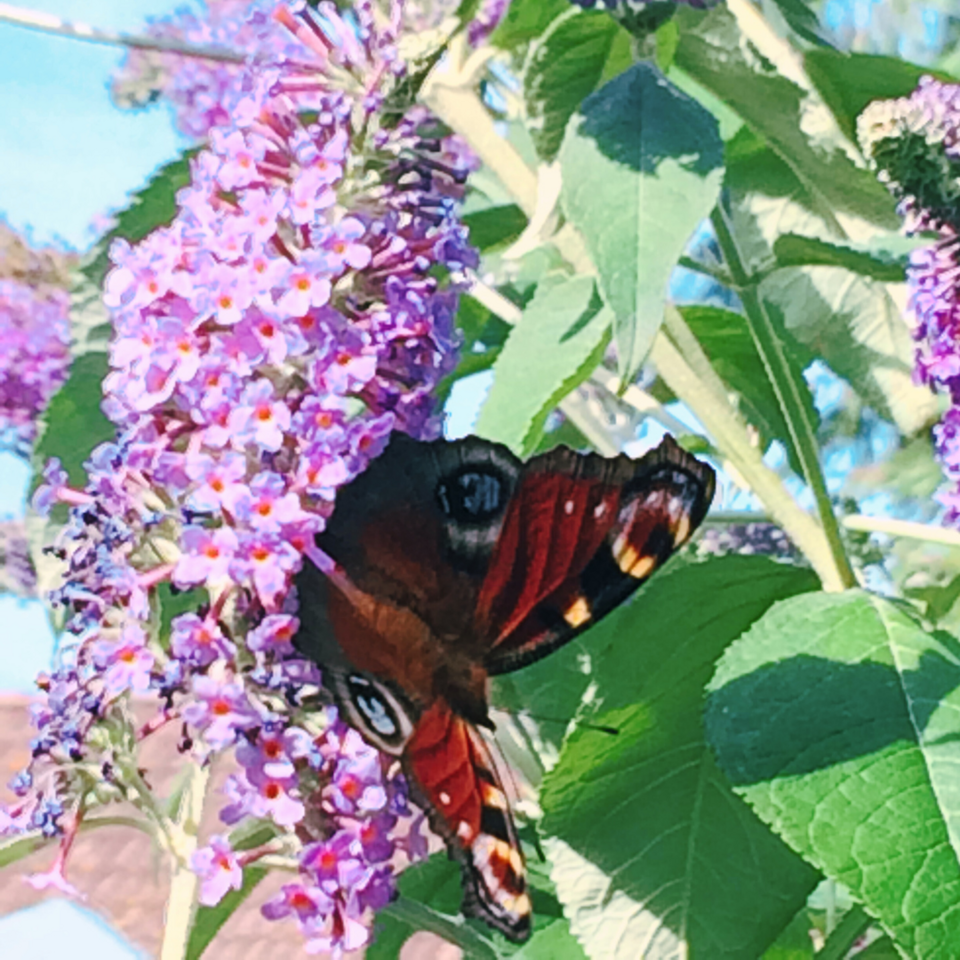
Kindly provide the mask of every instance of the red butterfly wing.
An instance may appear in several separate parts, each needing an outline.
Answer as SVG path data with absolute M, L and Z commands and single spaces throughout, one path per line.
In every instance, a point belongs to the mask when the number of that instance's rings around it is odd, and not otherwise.
M 524 861 L 505 794 L 489 752 L 477 728 L 453 712 L 445 702 L 438 701 L 420 716 L 403 754 L 404 768 L 422 805 L 429 811 L 431 828 L 446 840 L 449 852 L 463 865 L 464 913 L 484 920 L 514 941 L 524 941 L 530 934 L 531 904 L 526 889 Z
M 670 436 L 637 462 L 624 457 L 610 460 L 594 455 L 583 456 L 561 448 L 529 462 L 510 501 L 477 603 L 477 618 L 493 641 L 485 662 L 489 674 L 508 672 L 535 661 L 566 642 L 621 603 L 685 541 L 702 521 L 713 495 L 715 478 L 712 469 L 681 449 Z

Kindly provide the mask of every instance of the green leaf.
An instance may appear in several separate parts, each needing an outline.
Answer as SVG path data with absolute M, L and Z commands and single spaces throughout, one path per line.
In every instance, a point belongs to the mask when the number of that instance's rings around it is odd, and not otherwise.
M 558 18 L 530 48 L 523 79 L 524 97 L 531 130 L 538 154 L 546 163 L 554 160 L 559 150 L 567 123 L 585 97 L 594 91 L 600 81 L 618 35 L 626 32 L 606 13 L 599 11 L 585 12 L 571 6 L 567 16 Z
M 801 182 L 819 214 L 837 229 L 834 211 L 843 211 L 894 230 L 899 224 L 892 198 L 869 170 L 859 168 L 847 153 L 854 147 L 833 124 L 814 123 L 813 111 L 820 110 L 828 118 L 833 119 L 823 103 L 814 102 L 815 95 L 802 90 L 786 77 L 770 72 L 770 65 L 756 57 L 748 61 L 744 56 L 745 42 L 733 16 L 724 5 L 711 10 L 706 16 L 687 9 L 678 10 L 677 19 L 682 31 L 673 63 L 739 114 L 777 154 Z
M 130 204 L 116 216 L 116 224 L 98 243 L 90 260 L 83 268 L 83 272 L 91 282 L 100 288 L 110 267 L 109 246 L 114 239 L 121 238 L 133 243 L 142 239 L 158 227 L 169 225 L 176 215 L 176 192 L 190 183 L 189 161 L 198 153 L 200 148 L 192 148 L 183 153 L 178 159 L 160 167 L 142 190 L 133 193 Z
M 541 35 L 556 18 L 568 12 L 570 8 L 569 0 L 512 0 L 502 20 L 491 36 L 490 43 L 502 49 L 513 50 L 524 46 Z
M 800 37 L 819 46 L 831 46 L 829 36 L 823 29 L 815 12 L 802 0 L 773 0 L 786 22 Z
M 560 153 L 563 176 L 562 203 L 566 215 L 582 234 L 598 271 L 602 296 L 614 312 L 621 380 L 630 379 L 643 361 L 661 324 L 669 277 L 689 238 L 716 202 L 722 177 L 722 146 L 714 118 L 698 104 L 667 82 L 653 65 L 639 62 L 589 97 L 569 125 Z
M 818 594 L 790 599 L 777 605 L 725 654 L 710 685 L 706 724 L 711 745 L 736 790 L 781 837 L 824 873 L 844 884 L 887 928 L 907 955 L 920 959 L 954 957 L 960 936 L 960 783 L 957 772 L 960 735 L 960 645 L 951 635 L 926 633 L 903 607 L 856 589 L 843 594 Z
M 478 435 L 505 443 L 521 455 L 529 454 L 538 445 L 548 415 L 560 400 L 587 378 L 599 362 L 608 344 L 612 315 L 597 296 L 593 277 L 582 276 L 569 279 L 557 273 L 544 278 L 494 364 L 494 382 L 479 415 L 476 430 Z
M 912 374 L 914 345 L 902 313 L 905 303 L 905 292 L 902 287 L 890 287 L 876 280 L 860 276 L 840 267 L 816 266 L 779 269 L 763 280 L 758 291 L 765 302 L 781 313 L 786 331 L 795 341 L 823 359 L 835 373 L 847 380 L 866 402 L 897 425 L 904 434 L 910 435 L 927 425 L 937 413 L 936 401 L 930 392 L 913 385 Z
M 485 251 L 507 246 L 519 237 L 527 225 L 527 218 L 517 204 L 506 204 L 483 209 L 467 214 L 462 218 L 464 225 L 468 227 L 470 244 L 481 251 Z
M 772 439 L 779 439 L 786 447 L 792 469 L 802 477 L 802 470 L 785 420 L 769 377 L 758 352 L 745 317 L 741 314 L 715 307 L 689 306 L 679 308 L 684 319 L 691 328 L 720 377 L 740 398 L 739 407 L 744 416 L 759 432 L 764 450 Z M 820 423 L 812 399 L 807 390 L 808 412 L 815 424 Z M 801 368 L 797 363 L 798 376 Z
M 492 944 L 458 916 L 462 895 L 460 866 L 448 859 L 445 853 L 438 853 L 423 862 L 407 868 L 400 875 L 397 882 L 400 898 L 376 914 L 373 943 L 366 949 L 366 960 L 395 960 L 400 954 L 402 946 L 411 935 L 421 930 L 430 931 L 461 947 L 465 959 L 497 960 L 497 953 Z
M 855 273 L 881 281 L 896 283 L 905 281 L 910 251 L 918 245 L 908 239 L 899 252 L 892 252 L 889 247 L 880 249 L 850 244 L 829 243 L 818 239 L 786 232 L 775 240 L 773 250 L 780 267 L 821 265 L 842 267 Z
M 561 920 L 552 923 L 535 933 L 528 942 L 512 955 L 515 960 L 587 960 L 587 957 L 579 943 L 570 932 L 569 923 Z
M 804 62 L 807 73 L 851 141 L 856 142 L 856 119 L 868 103 L 875 99 L 889 99 L 907 96 L 914 90 L 921 76 L 932 75 L 948 82 L 955 82 L 955 78 L 895 57 L 819 49 L 806 52 Z
M 593 654 L 588 720 L 618 728 L 618 736 L 607 736 L 580 725 L 567 738 L 558 765 L 544 777 L 540 800 L 544 815 L 540 830 L 554 865 L 552 876 L 572 928 L 589 956 L 622 959 L 690 956 L 754 960 L 798 911 L 816 882 L 816 875 L 771 834 L 731 792 L 708 752 L 700 718 L 703 690 L 723 649 L 779 599 L 817 588 L 812 572 L 775 563 L 765 558 L 734 556 L 702 563 L 674 562 L 642 588 L 635 601 L 613 612 L 582 639 Z
M 197 960 L 232 914 L 236 911 L 269 872 L 266 868 L 251 865 L 244 868 L 242 887 L 238 890 L 232 888 L 216 906 L 198 906 L 185 952 L 185 960 Z M 236 850 L 248 850 L 267 843 L 278 834 L 273 825 L 252 823 L 232 831 L 229 837 L 232 847 Z
M 83 464 L 97 445 L 114 438 L 115 428 L 101 411 L 102 382 L 108 371 L 107 355 L 102 352 L 89 352 L 77 357 L 71 367 L 69 377 L 52 399 L 40 422 L 40 435 L 33 452 L 33 466 L 36 479 L 49 457 L 58 457 L 69 476 L 71 484 L 82 488 L 87 483 Z

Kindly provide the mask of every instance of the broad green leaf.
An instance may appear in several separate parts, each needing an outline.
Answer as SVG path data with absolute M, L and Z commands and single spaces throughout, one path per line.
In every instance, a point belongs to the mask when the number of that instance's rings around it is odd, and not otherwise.
M 531 131 L 540 157 L 547 162 L 554 160 L 559 150 L 567 123 L 585 97 L 594 91 L 601 79 L 618 35 L 626 32 L 611 17 L 600 11 L 585 12 L 571 6 L 567 16 L 556 19 L 539 39 L 531 45 L 523 76 L 524 98 Z
M 570 123 L 559 155 L 563 173 L 562 203 L 564 212 L 582 234 L 599 273 L 600 292 L 614 313 L 621 379 L 628 380 L 641 365 L 660 327 L 670 274 L 694 230 L 709 213 L 718 197 L 722 176 L 722 147 L 715 119 L 695 101 L 673 87 L 652 64 L 638 63 L 586 99 Z
M 116 223 L 97 245 L 93 256 L 83 269 L 86 276 L 95 286 L 100 287 L 110 265 L 108 253 L 110 244 L 114 239 L 121 238 L 133 243 L 142 239 L 159 226 L 169 225 L 176 213 L 176 192 L 190 182 L 189 162 L 199 151 L 198 147 L 185 152 L 177 159 L 159 168 L 144 188 L 132 195 L 130 204 L 116 216 Z
M 223 925 L 248 897 L 269 871 L 265 868 L 253 865 L 244 868 L 242 885 L 239 890 L 231 889 L 216 906 L 198 906 L 184 955 L 185 960 L 198 960 Z M 272 825 L 252 823 L 232 831 L 229 838 L 234 850 L 248 850 L 266 843 L 276 836 L 276 830 Z
M 513 954 L 514 960 L 587 960 L 587 957 L 579 943 L 571 933 L 567 921 L 560 920 L 552 923 L 535 933 L 528 942 Z
M 936 399 L 930 392 L 913 385 L 912 374 L 914 345 L 903 315 L 907 293 L 903 285 L 887 285 L 838 267 L 816 266 L 779 269 L 761 282 L 760 292 L 765 301 L 781 313 L 787 333 L 825 361 L 835 373 L 847 380 L 866 402 L 897 424 L 903 434 L 912 434 L 927 425 L 937 413 Z
M 714 307 L 690 306 L 679 308 L 685 320 L 698 339 L 716 371 L 724 381 L 740 398 L 739 406 L 744 416 L 759 432 L 764 450 L 772 439 L 779 439 L 786 447 L 792 468 L 799 476 L 803 475 L 783 413 L 744 316 L 738 313 Z M 807 390 L 807 411 L 812 423 L 818 424 L 819 420 L 811 396 Z M 797 362 L 797 374 L 801 366 Z
M 960 930 L 960 645 L 951 635 L 926 633 L 902 606 L 856 589 L 843 594 L 815 594 L 780 602 L 726 652 L 710 685 L 706 722 L 710 743 L 735 789 L 782 838 L 819 869 L 845 885 L 892 934 L 906 955 L 923 960 L 955 957 Z
M 395 960 L 408 937 L 421 930 L 432 932 L 461 947 L 465 959 L 496 960 L 498 953 L 491 942 L 482 936 L 458 916 L 462 895 L 460 866 L 448 859 L 445 853 L 438 853 L 423 862 L 405 869 L 398 878 L 399 899 L 376 914 L 373 941 L 366 950 L 366 960 Z
M 491 44 L 502 49 L 513 50 L 522 47 L 542 34 L 553 20 L 569 11 L 570 7 L 568 0 L 513 0 L 507 7 L 506 13 L 490 39 Z
M 571 927 L 589 956 L 628 960 L 685 956 L 754 960 L 803 905 L 817 877 L 734 796 L 716 767 L 705 741 L 700 716 L 704 688 L 723 649 L 780 599 L 817 588 L 813 573 L 760 558 L 733 556 L 701 563 L 675 561 L 643 587 L 634 602 L 609 615 L 583 639 L 595 659 L 584 719 L 618 728 L 619 736 L 608 736 L 580 725 L 569 734 L 556 767 L 545 776 L 539 799 L 545 815 L 539 828 L 554 865 L 552 875 Z
M 782 75 L 771 73 L 766 62 L 755 56 L 749 61 L 744 54 L 746 44 L 732 15 L 724 4 L 705 14 L 685 9 L 678 11 L 677 20 L 682 30 L 673 63 L 738 113 L 755 132 L 760 134 L 803 184 L 820 216 L 835 225 L 835 211 L 848 213 L 894 230 L 898 225 L 892 198 L 869 170 L 857 166 L 848 153 L 855 149 L 836 124 L 830 112 L 815 92 L 805 91 Z
M 587 631 L 584 635 L 547 657 L 537 670 L 521 670 L 493 678 L 492 702 L 500 709 L 507 711 L 519 720 L 529 718 L 536 724 L 537 734 L 542 744 L 532 744 L 544 763 L 551 764 L 555 761 L 568 726 L 575 718 L 591 679 L 593 659 L 589 640 L 593 631 Z
M 808 75 L 850 139 L 855 142 L 857 117 L 871 100 L 897 98 L 907 96 L 914 90 L 921 76 L 933 75 L 945 80 L 955 82 L 948 76 L 895 57 L 819 49 L 805 53 L 804 62 Z
M 778 237 L 774 243 L 774 251 L 778 264 L 783 267 L 820 265 L 842 267 L 852 272 L 877 280 L 894 283 L 905 283 L 909 252 L 918 245 L 909 241 L 902 245 L 901 251 L 850 244 L 829 243 L 816 238 L 787 233 Z
M 114 439 L 115 428 L 101 411 L 102 382 L 108 370 L 107 355 L 102 352 L 90 352 L 77 357 L 71 367 L 68 379 L 54 396 L 41 419 L 40 435 L 33 452 L 34 473 L 36 477 L 49 457 L 58 457 L 69 476 L 72 484 L 79 487 L 85 486 L 86 476 L 82 466 L 94 448 L 102 442 Z
M 902 313 L 906 297 L 904 285 L 883 283 L 834 266 L 778 268 L 765 278 L 759 290 L 771 308 L 779 311 L 798 357 L 804 349 L 823 358 L 870 405 L 897 424 L 903 432 L 910 435 L 937 415 L 937 401 L 929 390 L 912 384 L 913 343 Z M 787 233 L 841 245 L 823 218 L 813 211 L 814 202 L 796 174 L 755 135 L 745 128 L 727 146 L 727 182 L 732 198 L 731 209 L 738 243 L 751 271 L 762 273 L 769 270 L 778 238 Z M 899 238 L 893 234 L 884 234 L 860 246 L 869 251 L 898 250 Z
M 584 276 L 569 278 L 554 274 L 544 278 L 494 364 L 494 382 L 479 415 L 476 430 L 478 435 L 505 443 L 521 455 L 531 453 L 542 436 L 547 416 L 557 403 L 588 376 L 600 360 L 608 344 L 612 316 L 597 295 L 593 278 Z

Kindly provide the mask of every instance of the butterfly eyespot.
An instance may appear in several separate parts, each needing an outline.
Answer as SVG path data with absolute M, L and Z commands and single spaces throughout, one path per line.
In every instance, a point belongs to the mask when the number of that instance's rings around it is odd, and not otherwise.
M 334 693 L 346 721 L 356 728 L 373 745 L 392 755 L 399 755 L 412 731 L 414 722 L 411 718 L 411 707 L 400 699 L 384 684 L 372 678 L 359 674 L 340 675 L 334 674 Z
M 445 515 L 461 523 L 483 524 L 500 514 L 507 498 L 507 485 L 498 471 L 472 468 L 460 472 L 444 480 L 437 486 L 436 496 L 440 506 Z

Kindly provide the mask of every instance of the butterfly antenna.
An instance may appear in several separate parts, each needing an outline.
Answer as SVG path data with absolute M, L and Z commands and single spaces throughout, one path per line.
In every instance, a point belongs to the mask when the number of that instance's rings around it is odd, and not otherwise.
M 613 736 L 617 736 L 621 733 L 618 728 L 607 725 L 591 723 L 592 722 L 573 719 L 575 725 L 583 729 L 602 733 Z M 550 717 L 525 712 L 525 716 L 540 723 L 550 723 L 561 724 L 565 726 L 571 723 L 569 719 Z

